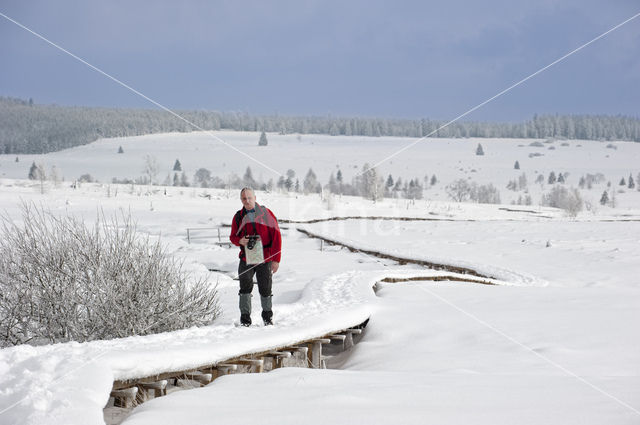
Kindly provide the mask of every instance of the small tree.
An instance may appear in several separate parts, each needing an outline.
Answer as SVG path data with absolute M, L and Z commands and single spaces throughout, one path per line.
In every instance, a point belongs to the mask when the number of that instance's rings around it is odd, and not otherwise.
M 180 161 L 177 158 L 176 160 L 173 167 L 173 171 L 182 171 L 182 169 Z
M 210 187 L 211 177 L 211 173 L 208 169 L 204 168 L 199 168 L 196 172 L 194 176 L 194 185 L 196 185 L 203 188 Z
M 565 183 L 565 178 L 563 174 L 564 173 L 559 173 L 558 176 L 557 182 L 563 184 L 561 183 Z
M 605 191 L 607 190 L 603 191 L 602 195 L 599 202 L 600 202 L 600 204 L 604 206 L 605 205 L 609 202 L 609 199 L 607 191 Z
M 188 181 L 188 179 L 185 172 L 183 171 L 181 175 L 180 184 L 180 186 L 185 187 L 189 187 L 190 185 Z
M 37 165 L 33 162 L 28 174 L 28 178 L 31 180 L 37 180 L 40 178 L 39 175 L 39 169 Z
M 430 183 L 431 186 L 435 185 L 438 181 L 438 180 L 435 174 L 433 174 L 431 178 Z
M 626 186 L 627 184 L 624 178 L 624 177 L 620 180 L 619 185 L 622 186 Z
M 119 148 L 117 152 L 119 154 L 123 154 L 124 152 L 123 148 L 121 147 L 123 146 L 119 146 Z
M 484 155 L 484 151 L 482 145 L 479 143 L 476 149 L 476 155 L 478 156 L 482 156 Z
M 316 193 L 321 191 L 321 186 L 317 179 L 316 175 L 310 167 L 307 173 L 305 178 L 303 182 L 303 190 L 305 194 L 312 193 Z
M 472 186 L 467 180 L 463 179 L 458 179 L 453 182 L 446 187 L 445 190 L 449 197 L 453 200 L 457 202 L 462 202 L 467 200 L 470 198 L 472 190 Z
M 552 184 L 556 183 L 557 179 L 555 172 L 551 171 L 548 178 L 548 184 Z
M 267 146 L 268 144 L 266 133 L 263 131 L 260 136 L 258 145 L 261 146 Z
M 628 188 L 631 189 L 635 188 L 635 183 L 632 174 L 630 174 L 628 180 Z
M 145 155 L 145 163 L 143 171 L 143 176 L 147 179 L 147 183 L 151 185 L 156 184 L 156 177 L 159 171 L 159 166 L 156 157 L 149 155 Z
M 568 215 L 574 217 L 583 209 L 584 203 L 578 190 L 574 188 L 570 190 L 563 186 L 558 185 L 553 187 L 553 189 L 547 194 L 543 195 L 541 204 L 562 209 L 566 211 Z
M 514 165 L 514 169 L 519 170 L 520 168 L 520 166 L 519 161 L 516 160 Z
M 243 177 L 243 185 L 246 187 L 256 188 L 256 182 L 253 177 L 251 168 L 248 166 Z

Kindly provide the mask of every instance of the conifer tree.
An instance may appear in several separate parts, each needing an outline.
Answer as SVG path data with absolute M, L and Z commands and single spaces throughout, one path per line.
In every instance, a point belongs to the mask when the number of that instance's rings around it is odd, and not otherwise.
M 632 174 L 630 174 L 628 180 L 628 188 L 631 189 L 635 188 L 635 183 Z
M 606 205 L 609 201 L 608 194 L 606 190 L 604 190 L 602 195 L 600 199 L 600 204 L 602 205 Z
M 520 166 L 519 161 L 516 160 L 514 165 L 514 169 L 515 169 L 519 170 L 520 168 Z
M 482 145 L 479 143 L 476 149 L 476 155 L 478 156 L 482 156 L 484 155 L 484 151 Z
M 29 172 L 28 177 L 30 180 L 36 180 L 39 178 L 38 173 L 38 166 L 33 162 L 31 167 L 30 168 Z
M 261 146 L 267 146 L 268 144 L 266 133 L 263 131 L 260 136 L 258 145 Z
M 182 169 L 180 161 L 177 158 L 176 160 L 173 167 L 173 171 L 182 171 Z

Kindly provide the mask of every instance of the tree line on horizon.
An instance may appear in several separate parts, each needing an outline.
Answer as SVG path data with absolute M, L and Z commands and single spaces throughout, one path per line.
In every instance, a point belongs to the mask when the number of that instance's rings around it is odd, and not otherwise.
M 101 138 L 122 137 L 169 132 L 187 132 L 199 130 L 225 130 L 266 132 L 284 134 L 317 134 L 380 137 L 384 136 L 454 138 L 476 137 L 481 138 L 559 138 L 589 140 L 616 140 L 640 142 L 640 119 L 635 117 L 600 115 L 535 115 L 532 119 L 517 123 L 481 122 L 459 121 L 440 129 L 446 121 L 426 119 L 396 119 L 357 117 L 253 115 L 244 112 L 192 111 L 176 111 L 185 121 L 163 110 L 139 109 L 126 109 L 48 105 L 39 105 L 30 100 L 0 97 L 0 154 L 36 154 L 52 152 L 90 143 Z

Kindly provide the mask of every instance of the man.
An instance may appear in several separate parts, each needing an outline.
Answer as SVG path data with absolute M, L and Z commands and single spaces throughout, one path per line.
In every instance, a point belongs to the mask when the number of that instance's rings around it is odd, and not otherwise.
M 253 287 L 253 277 L 256 273 L 262 308 L 262 317 L 265 325 L 272 325 L 272 274 L 277 272 L 281 257 L 281 235 L 275 215 L 267 208 L 258 204 L 253 189 L 244 187 L 239 194 L 244 207 L 233 216 L 230 240 L 234 245 L 240 246 L 238 273 L 240 282 L 239 303 L 242 326 L 251 326 L 251 294 Z M 259 264 L 247 264 L 247 249 L 255 248 L 256 243 L 262 244 L 256 248 L 262 251 L 264 260 Z M 260 236 L 256 242 L 256 235 Z

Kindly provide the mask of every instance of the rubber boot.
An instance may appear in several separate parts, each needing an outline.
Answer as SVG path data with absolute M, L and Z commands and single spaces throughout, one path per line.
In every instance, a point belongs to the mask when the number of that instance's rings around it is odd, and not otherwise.
M 239 305 L 241 316 L 241 324 L 245 326 L 251 325 L 251 300 L 252 294 L 244 294 L 240 293 L 239 296 Z
M 273 315 L 272 308 L 272 296 L 265 297 L 261 296 L 262 316 L 265 325 L 271 325 L 273 324 L 272 319 Z

